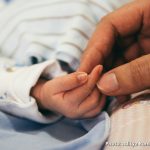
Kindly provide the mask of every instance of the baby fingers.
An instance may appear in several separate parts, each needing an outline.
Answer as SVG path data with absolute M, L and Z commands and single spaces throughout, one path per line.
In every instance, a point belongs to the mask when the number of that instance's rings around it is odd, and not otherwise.
M 103 66 L 99 65 L 95 67 L 91 73 L 88 78 L 88 81 L 84 84 L 81 86 L 69 91 L 64 94 L 64 100 L 75 102 L 78 105 L 79 104 L 87 98 L 85 97 L 88 97 L 96 86 L 96 84 L 99 78 L 102 71 L 102 67 Z
M 84 118 L 90 118 L 95 116 L 99 114 L 100 114 L 100 113 L 102 110 L 105 104 L 106 97 L 103 95 L 102 96 L 99 101 L 100 101 L 98 105 L 94 108 L 87 112 L 81 117 Z
M 95 88 L 91 94 L 86 98 L 84 102 L 83 102 L 79 105 L 78 106 L 74 106 L 71 110 L 71 112 L 69 108 L 68 109 L 67 111 L 66 109 L 67 113 L 65 115 L 70 118 L 74 119 L 79 118 L 83 118 L 92 117 L 98 114 L 102 109 L 104 105 L 104 96 L 100 96 L 100 94 L 97 88 Z
M 72 73 L 64 76 L 58 77 L 54 79 L 49 82 L 50 91 L 54 94 L 59 94 L 57 93 L 65 92 L 69 90 L 73 89 L 80 86 L 86 82 L 88 78 L 88 75 L 86 73 L 82 72 L 74 72 L 76 73 Z

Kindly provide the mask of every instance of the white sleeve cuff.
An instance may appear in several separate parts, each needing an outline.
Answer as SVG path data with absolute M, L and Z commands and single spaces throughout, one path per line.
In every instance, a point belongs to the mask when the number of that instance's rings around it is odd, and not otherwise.
M 54 60 L 50 60 L 52 61 L 46 61 L 46 62 L 28 67 L 17 68 L 13 70 L 11 69 L 1 69 L 0 78 L 0 110 L 14 115 L 32 120 L 37 122 L 44 123 L 51 123 L 57 121 L 61 116 L 61 115 L 53 113 L 53 112 L 49 115 L 48 116 L 44 116 L 39 110 L 35 99 L 32 97 L 30 95 L 31 88 L 35 85 L 41 75 L 48 75 L 46 71 L 52 72 L 54 68 L 57 69 L 55 70 L 60 69 L 57 62 Z M 60 72 L 61 74 L 61 69 Z

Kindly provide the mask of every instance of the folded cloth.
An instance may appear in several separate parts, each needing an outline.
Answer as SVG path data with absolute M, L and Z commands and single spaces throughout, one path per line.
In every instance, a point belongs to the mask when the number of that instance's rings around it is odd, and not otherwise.
M 6 66 L 2 63 L 0 63 L 1 67 L 0 68 L 1 75 L 0 73 L 0 83 L 1 81 L 0 88 L 0 110 L 21 117 L 30 119 L 39 122 L 43 123 L 47 123 L 54 122 L 61 117 L 59 114 L 52 113 L 48 116 L 44 116 L 39 110 L 35 99 L 32 97 L 30 95 L 31 88 L 35 85 L 39 78 L 40 77 L 42 76 L 48 79 L 53 78 L 59 75 L 60 76 L 66 74 L 65 72 L 60 69 L 59 63 L 55 60 L 51 60 L 43 63 L 42 63 L 28 67 L 11 67 L 6 65 Z M 11 64 L 10 60 L 5 60 L 6 63 L 7 62 Z
M 4 150 L 92 150 L 90 149 L 96 150 L 100 150 L 109 134 L 110 125 L 110 121 L 108 115 L 104 112 L 99 116 L 95 118 L 86 120 L 78 121 L 74 121 L 67 119 L 63 119 L 58 122 L 54 124 L 49 124 L 45 125 L 36 123 L 28 120 L 16 118 L 16 117 L 0 112 L 0 148 Z

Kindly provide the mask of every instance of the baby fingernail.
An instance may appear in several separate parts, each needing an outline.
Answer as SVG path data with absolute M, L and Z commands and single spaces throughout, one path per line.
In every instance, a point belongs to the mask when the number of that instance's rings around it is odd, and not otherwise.
M 81 82 L 83 82 L 87 80 L 87 75 L 88 77 L 87 73 L 79 73 L 77 76 L 78 80 Z
M 106 93 L 112 92 L 117 90 L 119 88 L 119 84 L 117 80 L 116 75 L 113 73 L 109 73 L 111 74 L 104 75 L 97 85 L 100 90 Z

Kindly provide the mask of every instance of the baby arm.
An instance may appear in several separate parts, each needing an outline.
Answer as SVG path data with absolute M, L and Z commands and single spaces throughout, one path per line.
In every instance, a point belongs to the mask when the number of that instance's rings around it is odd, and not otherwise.
M 88 75 L 85 73 L 77 72 L 61 77 L 56 78 L 50 81 L 40 80 L 39 81 L 36 86 L 32 89 L 31 95 L 35 97 L 36 98 L 39 105 L 39 107 L 52 111 L 60 113 L 67 117 L 72 118 L 85 118 L 92 117 L 96 115 L 100 112 L 103 107 L 105 103 L 105 97 L 101 95 L 100 94 L 96 86 L 96 84 L 99 78 L 100 74 L 102 70 L 102 66 L 99 65 L 94 68 L 92 72 Z

